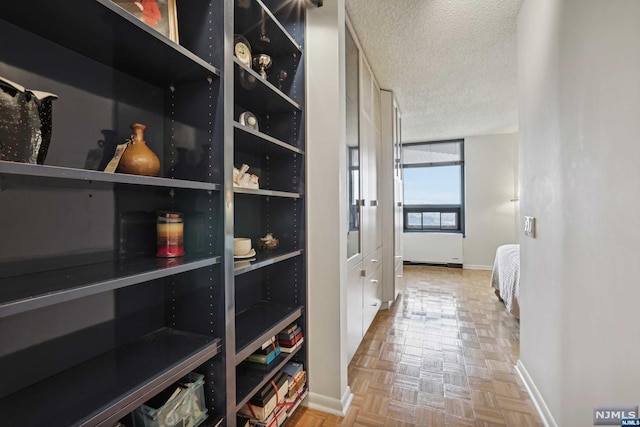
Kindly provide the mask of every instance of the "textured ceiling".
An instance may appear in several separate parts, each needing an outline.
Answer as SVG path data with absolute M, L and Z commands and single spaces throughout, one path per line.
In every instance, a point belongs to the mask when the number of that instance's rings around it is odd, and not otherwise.
M 365 54 L 381 88 L 394 91 L 402 113 L 402 142 L 428 141 L 470 136 L 504 133 L 517 131 L 517 61 L 516 18 L 523 0 L 346 0 L 347 12 Z

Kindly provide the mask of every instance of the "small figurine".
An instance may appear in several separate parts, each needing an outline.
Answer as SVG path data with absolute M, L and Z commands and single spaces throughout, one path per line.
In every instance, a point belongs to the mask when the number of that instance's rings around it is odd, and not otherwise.
M 279 240 L 275 238 L 274 238 L 272 233 L 266 233 L 268 234 L 264 237 L 260 238 L 257 244 L 258 249 L 267 250 L 273 250 L 279 247 Z
M 234 167 L 233 172 L 233 178 L 234 186 L 255 189 L 259 189 L 259 177 L 256 175 L 247 173 L 249 166 L 245 164 L 243 164 L 240 169 Z

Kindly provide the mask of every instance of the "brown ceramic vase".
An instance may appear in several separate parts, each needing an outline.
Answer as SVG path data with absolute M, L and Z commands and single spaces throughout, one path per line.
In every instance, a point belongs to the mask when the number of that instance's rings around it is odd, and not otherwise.
M 130 128 L 135 132 L 131 136 L 131 142 L 124 152 L 118 166 L 118 172 L 130 174 L 149 176 L 157 176 L 160 169 L 160 161 L 153 151 L 147 146 L 144 137 L 145 125 L 138 123 L 133 123 Z

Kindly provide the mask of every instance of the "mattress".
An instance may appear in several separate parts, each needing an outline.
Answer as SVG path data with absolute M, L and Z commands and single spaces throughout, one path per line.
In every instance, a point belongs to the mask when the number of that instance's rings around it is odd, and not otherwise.
M 491 280 L 491 284 L 495 289 L 499 297 L 504 301 L 507 311 L 519 317 L 519 297 L 520 289 L 519 285 L 520 277 L 520 245 L 517 244 L 501 245 L 496 251 L 496 255 Z

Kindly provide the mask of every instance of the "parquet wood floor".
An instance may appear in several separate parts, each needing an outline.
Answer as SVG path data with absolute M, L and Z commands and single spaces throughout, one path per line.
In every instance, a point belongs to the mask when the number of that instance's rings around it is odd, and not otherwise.
M 352 406 L 344 418 L 301 407 L 287 423 L 288 427 L 328 427 L 345 426 L 368 427 L 458 426 L 479 426 L 537 427 L 543 425 L 514 369 L 519 355 L 519 322 L 507 312 L 490 287 L 490 272 L 405 265 L 406 290 L 391 309 L 379 312 L 349 366 L 348 382 L 354 395 Z

